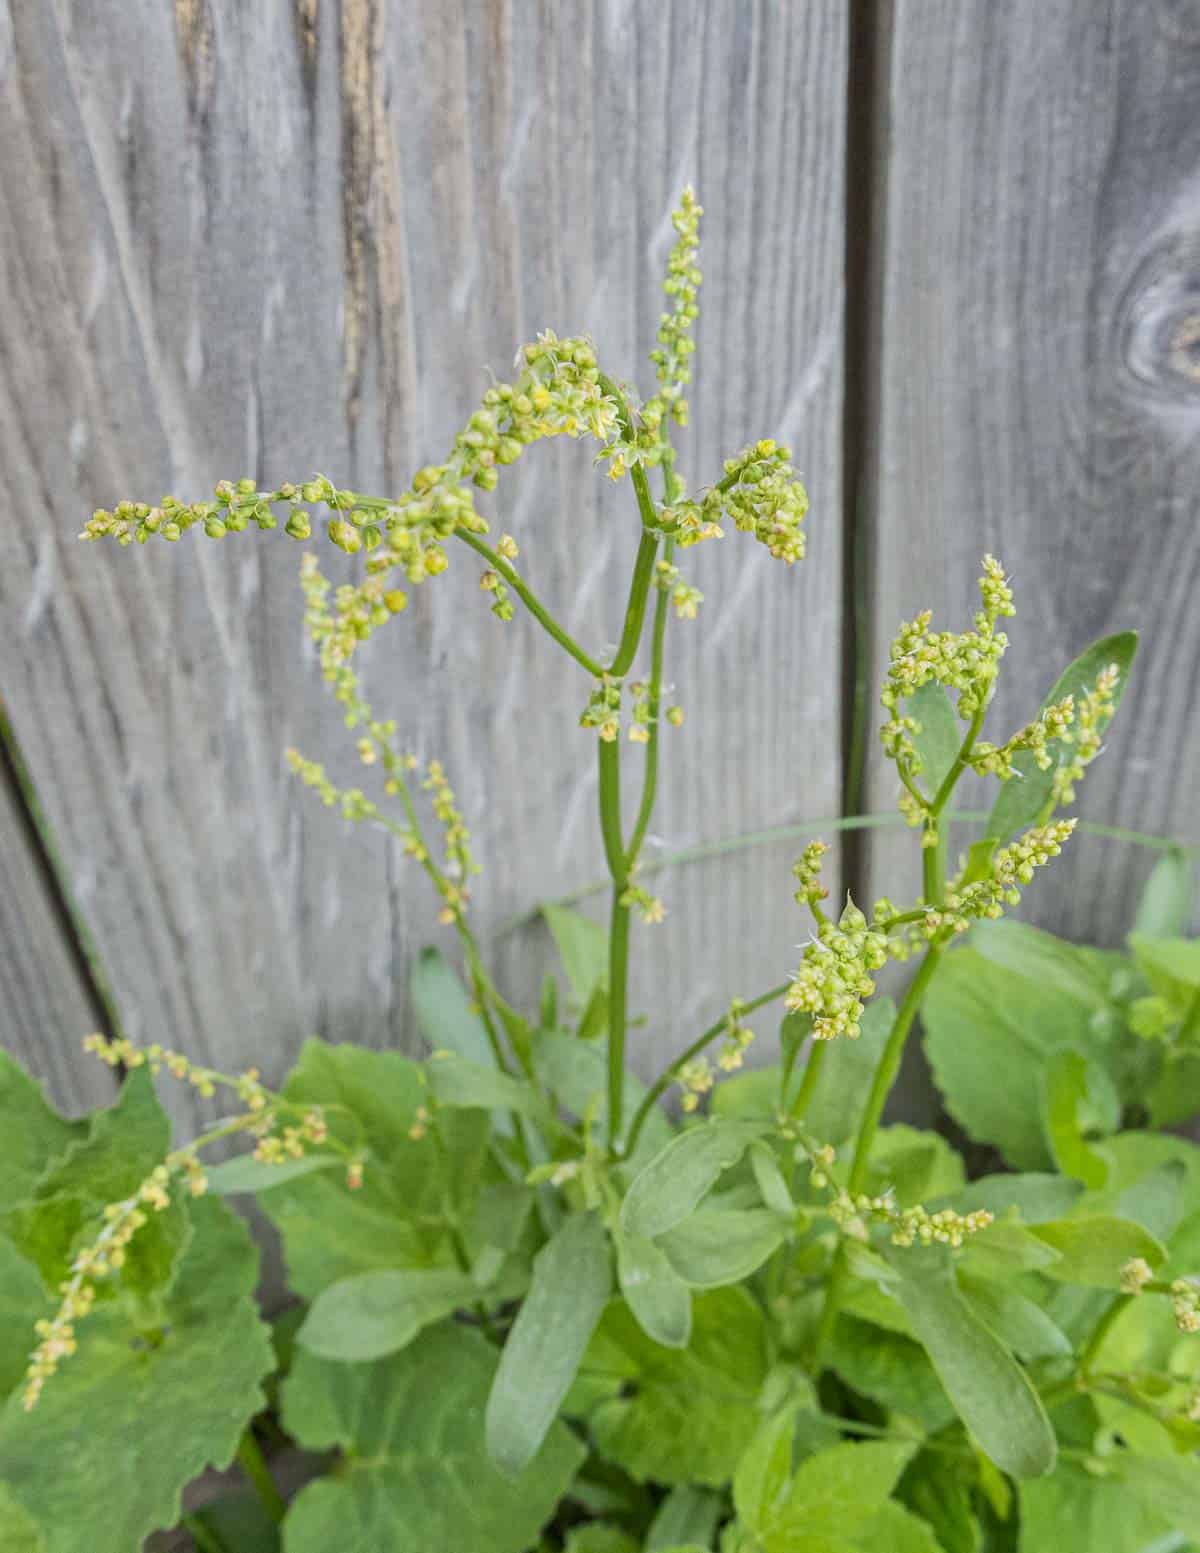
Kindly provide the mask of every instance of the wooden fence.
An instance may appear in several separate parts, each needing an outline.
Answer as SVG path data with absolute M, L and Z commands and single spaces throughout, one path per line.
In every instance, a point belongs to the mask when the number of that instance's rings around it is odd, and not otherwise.
M 1195 795 L 1200 565 L 1200 9 L 1195 0 L 568 0 L 38 0 L 0 0 L 0 464 L 8 503 L 0 520 L 0 692 L 29 781 L 0 780 L 0 1036 L 72 1107 L 103 1097 L 111 1078 L 77 1056 L 79 1035 L 99 1022 L 101 985 L 127 1034 L 277 1077 L 307 1032 L 380 1046 L 415 1044 L 405 981 L 414 952 L 439 935 L 425 882 L 377 835 L 342 825 L 287 776 L 280 752 L 294 742 L 354 779 L 355 757 L 302 639 L 294 546 L 280 536 L 118 549 L 75 542 L 86 514 L 125 495 L 201 494 L 227 474 L 273 483 L 321 469 L 355 488 L 391 492 L 446 445 L 487 382 L 540 327 L 593 332 L 610 373 L 646 382 L 672 203 L 690 178 L 706 206 L 694 412 L 682 463 L 699 486 L 750 436 L 791 442 L 812 494 L 809 560 L 789 570 L 737 535 L 685 557 L 706 599 L 698 622 L 671 628 L 668 668 L 688 720 L 667 742 L 657 845 L 665 851 L 893 799 L 873 736 L 879 675 L 895 623 L 928 604 L 951 625 L 969 620 L 980 553 L 994 549 L 1014 572 L 1019 604 L 996 724 L 1020 718 L 1089 638 L 1130 625 L 1144 632 L 1136 685 L 1082 802 L 1090 818 L 1200 841 Z M 445 760 L 479 841 L 478 922 L 512 995 L 530 996 L 549 957 L 544 929 L 500 932 L 510 917 L 601 872 L 590 739 L 572 727 L 587 691 L 523 616 L 501 627 L 479 599 L 476 570 L 461 557 L 364 654 L 370 688 L 422 752 Z M 790 898 L 792 839 L 677 867 L 662 878 L 670 918 L 636 938 L 639 1063 L 672 1053 L 734 993 L 752 994 L 792 967 L 804 928 Z M 609 490 L 578 447 L 536 449 L 493 500 L 539 588 L 591 644 L 612 639 L 635 537 L 625 487 Z M 1149 860 L 1137 847 L 1089 838 L 1029 898 L 1029 916 L 1065 934 L 1119 940 Z M 891 832 L 866 832 L 842 856 L 856 891 L 901 894 L 907 866 Z M 845 706 L 858 686 L 872 727 L 861 785 Z

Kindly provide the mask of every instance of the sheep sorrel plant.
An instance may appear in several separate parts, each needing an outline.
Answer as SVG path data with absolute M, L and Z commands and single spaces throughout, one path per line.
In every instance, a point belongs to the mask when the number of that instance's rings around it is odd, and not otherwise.
M 883 739 L 924 859 L 920 899 L 827 910 L 820 841 L 809 844 L 794 871 L 813 928 L 791 977 L 734 999 L 646 1088 L 626 1069 L 631 922 L 662 917 L 639 864 L 657 793 L 661 737 L 682 715 L 664 702 L 667 625 L 700 604 L 677 560 L 731 524 L 788 564 L 802 559 L 807 499 L 785 448 L 765 439 L 727 460 L 716 483 L 688 497 L 669 435 L 686 422 L 700 209 L 688 190 L 677 213 L 651 397 L 643 402 L 602 373 L 590 341 L 544 334 L 520 354 L 515 381 L 491 386 L 447 456 L 394 498 L 344 491 L 322 476 L 261 491 L 252 480 L 221 481 L 212 500 L 98 510 L 84 536 L 126 543 L 277 527 L 306 540 L 322 508 L 332 544 L 364 560 L 362 581 L 332 590 L 311 553 L 302 565 L 308 627 L 377 792 L 339 786 L 315 760 L 288 753 L 299 778 L 349 819 L 383 826 L 421 866 L 461 940 L 468 992 L 438 954 L 423 955 L 414 982 L 428 1059 L 310 1040 L 282 1087 L 197 1066 L 177 1050 L 91 1035 L 86 1047 L 126 1074 L 115 1106 L 79 1122 L 59 1119 L 13 1063 L 2 1067 L 4 1376 L 11 1395 L 0 1425 L 0 1541 L 33 1553 L 128 1553 L 150 1529 L 176 1523 L 186 1482 L 237 1453 L 258 1496 L 221 1498 L 185 1518 L 198 1549 L 436 1553 L 904 1553 L 1175 1549 L 1200 1528 L 1200 1348 L 1179 1338 L 1200 1326 L 1200 1151 L 1169 1135 L 1118 1129 L 1139 1104 L 1138 1074 L 1182 1075 L 1199 1044 L 1200 967 L 1185 940 L 1144 934 L 1137 964 L 994 923 L 1073 832 L 1060 816 L 1116 713 L 1136 646 L 1131 633 L 1106 638 L 1073 662 L 1026 725 L 994 744 L 982 738 L 1015 606 L 1000 563 L 986 556 L 971 629 L 935 631 L 927 613 L 900 628 L 885 681 Z M 516 1010 L 498 990 L 470 924 L 471 838 L 439 763 L 420 764 L 365 698 L 353 664 L 358 644 L 405 609 L 407 585 L 441 573 L 456 542 L 482 558 L 492 612 L 507 622 L 522 604 L 579 671 L 582 724 L 598 753 L 600 830 L 611 884 L 608 930 L 563 908 L 546 908 L 571 998 L 548 976 L 537 1010 Z M 508 534 L 495 540 L 475 501 L 536 440 L 593 437 L 609 477 L 633 485 L 637 543 L 625 614 L 611 659 L 574 639 L 535 593 Z M 944 1139 L 881 1119 L 922 1000 L 937 1008 L 935 1067 L 955 1114 L 1019 1168 L 972 1182 Z M 296 1302 L 268 1331 L 252 1303 L 256 1259 L 248 1234 L 219 1198 L 249 1191 L 280 1232 Z M 169 1075 L 226 1104 L 212 1130 L 174 1149 L 151 1080 Z M 948 868 L 949 804 L 966 772 L 1001 784 L 982 835 Z M 290 1440 L 312 1455 L 310 1479 L 285 1506 L 260 1448 Z M 774 1064 L 737 1072 L 769 1004 L 783 1007 Z M 622 815 L 619 765 L 628 744 L 640 745 L 641 801 Z M 915 961 L 899 1008 L 874 991 L 880 968 Z M 253 1154 L 206 1165 L 209 1144 L 244 1135 Z M 1110 1011 L 1118 978 L 1134 1036 Z

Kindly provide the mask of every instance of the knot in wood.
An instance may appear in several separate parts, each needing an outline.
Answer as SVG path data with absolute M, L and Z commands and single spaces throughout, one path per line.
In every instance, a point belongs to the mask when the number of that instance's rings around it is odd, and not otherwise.
M 1123 366 L 1140 392 L 1181 406 L 1200 408 L 1200 232 L 1176 234 L 1159 243 L 1137 268 L 1118 304 L 1117 324 L 1120 355 Z

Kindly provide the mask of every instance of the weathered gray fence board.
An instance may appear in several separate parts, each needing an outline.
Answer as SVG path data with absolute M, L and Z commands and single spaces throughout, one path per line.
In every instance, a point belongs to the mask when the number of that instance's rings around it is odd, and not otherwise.
M 673 844 L 837 809 L 840 771 L 831 725 L 839 684 L 841 362 L 845 17 L 841 4 L 551 5 L 206 0 L 56 3 L 13 7 L 0 70 L 0 265 L 0 455 L 13 505 L 0 531 L 0 602 L 8 645 L 0 686 L 129 1034 L 175 1042 L 200 1058 L 278 1073 L 309 1030 L 376 1045 L 411 1044 L 405 970 L 433 915 L 423 881 L 370 833 L 345 830 L 285 776 L 280 751 L 294 741 L 354 782 L 354 758 L 301 639 L 294 546 L 280 535 L 151 545 L 132 553 L 74 542 L 87 511 L 124 495 L 204 492 L 218 476 L 252 474 L 269 483 L 321 469 L 358 489 L 396 491 L 416 465 L 439 455 L 485 384 L 540 327 L 593 330 L 611 372 L 646 382 L 673 198 L 693 178 L 709 211 L 697 390 L 684 467 L 699 485 L 750 435 L 791 439 L 814 496 L 810 560 L 789 571 L 740 535 L 684 558 L 708 599 L 698 623 L 672 629 L 668 660 L 689 720 L 666 744 L 661 837 Z M 503 628 L 486 613 L 466 551 L 364 655 L 369 686 L 423 754 L 443 757 L 477 835 L 485 870 L 476 894 L 485 935 L 531 901 L 597 875 L 591 742 L 571 726 L 588 688 L 523 618 Z M 638 932 L 636 1004 L 652 1016 L 638 1063 L 663 1058 L 734 992 L 753 993 L 792 964 L 796 936 L 785 848 L 703 865 L 665 881 L 669 923 Z M 586 450 L 541 448 L 483 505 L 519 538 L 528 577 L 591 644 L 615 637 L 635 536 L 628 489 L 596 491 Z M 511 991 L 528 993 L 546 956 L 534 929 L 504 943 L 500 968 Z
M 52 1102 L 71 1114 L 108 1101 L 116 1091 L 110 1071 L 80 1055 L 80 1039 L 96 1025 L 96 1014 L 85 981 L 72 957 L 43 874 L 26 831 L 26 822 L 15 793 L 0 779 L 0 989 L 0 1047 L 17 1057 L 46 1087 Z
M 994 719 L 1001 734 L 1024 721 L 1067 660 L 1100 634 L 1133 626 L 1143 633 L 1136 678 L 1109 745 L 1081 790 L 1081 813 L 1099 820 L 1200 839 L 1195 783 L 1200 737 L 1197 701 L 1200 439 L 1200 12 L 1165 0 L 1056 0 L 997 5 L 981 0 L 897 0 L 891 44 L 886 217 L 882 248 L 880 453 L 873 515 L 875 670 L 881 670 L 895 625 L 927 605 L 948 625 L 969 623 L 980 554 L 994 550 L 1014 573 L 1018 607 Z M 1054 872 L 1028 893 L 1029 915 L 1059 933 L 1112 941 L 1124 934 L 1149 857 L 1134 848 L 1079 837 Z M 895 840 L 872 839 L 872 885 L 898 895 Z M 876 804 L 891 801 L 891 782 L 882 770 L 872 789 Z

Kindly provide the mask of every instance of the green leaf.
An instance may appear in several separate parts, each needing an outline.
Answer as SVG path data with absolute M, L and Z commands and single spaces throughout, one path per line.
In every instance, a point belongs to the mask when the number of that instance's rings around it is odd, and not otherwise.
M 1130 1220 L 1104 1215 L 1045 1222 L 1034 1227 L 1032 1232 L 1059 1253 L 1059 1259 L 1043 1269 L 1045 1275 L 1057 1281 L 1117 1290 L 1121 1268 L 1132 1258 L 1144 1258 L 1152 1268 L 1160 1266 L 1166 1257 L 1165 1249 L 1158 1240 L 1140 1225 Z
M 1072 1342 L 1038 1305 L 1013 1289 L 999 1288 L 993 1283 L 959 1276 L 960 1290 L 972 1310 L 1015 1354 L 1026 1360 L 1044 1357 L 1066 1357 L 1073 1352 Z
M 207 1169 L 209 1190 L 220 1196 L 256 1193 L 317 1172 L 343 1166 L 346 1162 L 337 1155 L 307 1154 L 299 1158 L 270 1163 L 255 1159 L 252 1154 L 246 1154 Z
M 1183 1004 L 1200 989 L 1200 939 L 1173 938 L 1145 939 L 1132 934 L 1129 943 L 1139 967 L 1157 991 Z
M 181 1489 L 209 1465 L 223 1468 L 230 1462 L 247 1421 L 263 1406 L 262 1382 L 274 1363 L 269 1337 L 253 1303 L 258 1257 L 241 1222 L 220 1203 L 207 1197 L 188 1204 L 194 1230 L 154 1340 L 139 1335 L 116 1306 L 101 1308 L 78 1325 L 78 1350 L 48 1382 L 34 1411 L 24 1413 L 19 1393 L 11 1396 L 0 1418 L 0 1479 L 28 1516 L 41 1526 L 47 1553 L 129 1553 L 155 1528 L 173 1525 L 179 1518 Z M 28 1313 L 28 1325 L 48 1311 L 41 1302 Z
M 31 1323 L 44 1313 L 40 1308 L 47 1298 L 42 1281 L 32 1263 L 19 1254 L 10 1241 L 0 1236 L 0 1400 L 20 1383 L 27 1366 L 30 1352 L 35 1342 Z
M 629 1236 L 618 1230 L 616 1236 L 618 1274 L 621 1291 L 643 1331 L 656 1342 L 672 1348 L 685 1348 L 690 1338 L 692 1317 L 692 1297 L 689 1287 L 674 1269 L 663 1250 L 653 1242 L 636 1236 Z
M 1100 1477 L 1064 1460 L 1049 1478 L 1020 1484 L 1020 1553 L 1139 1553 L 1146 1553 L 1170 1528 L 1168 1522 L 1142 1503 L 1126 1484 L 1114 1477 Z
M 1043 1075 L 1042 1115 L 1051 1151 L 1060 1170 L 1091 1188 L 1103 1187 L 1108 1174 L 1108 1165 L 1103 1153 L 1090 1145 L 1085 1134 L 1089 1119 L 1100 1109 L 1113 1124 L 1106 1131 L 1114 1130 L 1119 1121 L 1119 1103 L 1103 1070 L 1076 1051 L 1062 1050 L 1052 1055 L 1047 1062 Z M 1117 1117 L 1112 1117 L 1109 1099 L 1116 1102 Z M 1099 1107 L 1094 1097 L 1097 1090 L 1102 1094 Z
M 426 1064 L 430 1088 L 438 1104 L 452 1108 L 492 1110 L 498 1108 L 529 1116 L 537 1116 L 541 1110 L 540 1100 L 531 1085 L 501 1072 L 494 1067 L 477 1063 L 448 1052 L 443 1055 L 431 1057 Z
M 945 688 L 935 681 L 929 681 L 907 698 L 907 711 L 920 725 L 913 742 L 922 762 L 919 778 L 922 789 L 932 799 L 954 765 L 963 737 L 953 705 Z
M 47 1545 L 43 1532 L 33 1517 L 0 1481 L 0 1537 L 6 1553 L 46 1553 Z
M 484 1553 L 522 1553 L 537 1537 L 582 1460 L 584 1450 L 562 1423 L 553 1423 L 533 1459 L 516 1479 L 505 1476 L 490 1462 L 484 1439 L 484 1407 L 495 1376 L 498 1355 L 477 1331 L 450 1323 L 428 1331 L 419 1343 L 372 1364 L 341 1365 L 301 1351 L 283 1390 L 283 1424 L 305 1450 L 345 1449 L 352 1467 L 339 1475 L 319 1479 L 302 1490 L 289 1511 L 285 1527 L 285 1553 L 373 1553 L 402 1544 L 405 1553 Z
M 40 1086 L 4 1051 L 0 1050 L 0 1162 L 0 1215 L 31 1196 L 39 1179 L 50 1165 L 84 1137 L 86 1122 L 69 1122 L 57 1115 L 46 1102 Z
M 411 972 L 410 990 L 418 1027 L 432 1050 L 447 1049 L 470 1061 L 486 1066 L 494 1066 L 494 1058 L 483 1022 L 461 981 L 442 952 L 433 946 L 421 951 Z
M 713 1288 L 743 1281 L 767 1260 L 782 1243 L 786 1227 L 779 1215 L 769 1210 L 745 1209 L 701 1208 L 658 1238 L 657 1243 L 678 1275 L 693 1288 Z
M 593 1522 L 574 1528 L 568 1532 L 563 1553 L 641 1553 L 640 1544 L 618 1525 L 604 1522 Z
M 790 1487 L 793 1471 L 793 1453 L 795 1431 L 794 1408 L 780 1411 L 763 1422 L 740 1460 L 733 1481 L 733 1499 L 735 1511 L 740 1521 L 750 1528 L 759 1528 L 766 1524 Z
M 607 1120 L 607 1060 L 603 1045 L 556 1032 L 539 1031 L 534 1038 L 533 1058 L 539 1079 L 573 1115 L 580 1118 L 592 1107 L 597 1126 L 602 1128 Z M 628 1164 L 639 1168 L 674 1136 L 673 1127 L 663 1111 L 655 1106 L 648 1114 L 634 1154 Z M 624 1115 L 628 1119 L 640 1104 L 646 1093 L 645 1086 L 630 1072 L 626 1072 L 624 1082 Z
M 608 1240 L 601 1220 L 594 1212 L 571 1215 L 535 1258 L 531 1287 L 508 1336 L 487 1405 L 486 1434 L 489 1457 L 503 1471 L 513 1477 L 523 1471 L 539 1450 L 571 1385 L 612 1289 Z
M 1018 1273 L 1043 1269 L 1059 1259 L 1059 1253 L 1037 1237 L 1032 1228 L 1013 1220 L 1000 1219 L 970 1237 L 959 1257 L 959 1266 L 963 1271 L 979 1278 L 1006 1281 Z
M 795 1213 L 795 1206 L 774 1152 L 769 1146 L 760 1140 L 755 1140 L 750 1147 L 750 1162 L 755 1179 L 765 1205 L 777 1214 L 789 1218 Z
M 1142 1456 L 1126 1451 L 1117 1451 L 1106 1457 L 1104 1462 L 1142 1503 L 1178 1530 L 1194 1536 L 1200 1531 L 1200 1461 L 1193 1456 L 1186 1459 Z
M 597 986 L 606 981 L 608 969 L 608 934 L 602 926 L 584 915 L 562 907 L 548 904 L 542 907 L 542 912 L 556 944 L 574 1001 L 581 1010 L 587 1006 Z
M 423 1329 L 477 1300 L 479 1291 L 470 1277 L 450 1267 L 403 1270 L 386 1269 L 362 1274 L 331 1284 L 314 1300 L 296 1341 L 319 1357 L 346 1362 L 378 1359 L 407 1345 Z
M 660 1506 L 646 1538 L 646 1553 L 678 1553 L 683 1548 L 696 1547 L 706 1551 L 710 1546 L 717 1527 L 725 1512 L 722 1496 L 687 1484 L 672 1489 Z
M 835 1445 L 804 1459 L 785 1491 L 773 1500 L 748 1526 L 763 1553 L 789 1553 L 840 1549 L 858 1544 L 868 1525 L 876 1522 L 916 1445 L 907 1443 L 873 1442 Z M 900 1553 L 921 1545 L 899 1543 Z M 872 1545 L 876 1548 L 886 1546 L 891 1553 L 892 1541 Z
M 698 1295 L 693 1302 L 693 1332 L 686 1350 L 667 1349 L 646 1336 L 623 1301 L 610 1302 L 585 1358 L 580 1380 L 591 1399 L 587 1412 L 592 1437 L 599 1452 L 639 1481 L 718 1487 L 727 1484 L 759 1424 L 758 1396 L 767 1372 L 767 1334 L 761 1309 L 743 1288 L 729 1288 Z
M 873 1195 L 892 1187 L 899 1205 L 905 1207 L 957 1192 L 965 1186 L 965 1172 L 961 1158 L 949 1143 L 937 1133 L 900 1124 L 879 1128 L 871 1150 L 868 1173 L 864 1190 Z
M 912 1513 L 896 1502 L 890 1501 L 882 1506 L 870 1520 L 855 1533 L 855 1545 L 867 1553 L 875 1553 L 886 1548 L 888 1553 L 945 1553 L 926 1520 Z
M 896 1005 L 890 997 L 877 997 L 867 1004 L 860 1022 L 860 1037 L 853 1041 L 838 1041 L 828 1044 L 812 1098 L 803 1121 L 806 1128 L 816 1137 L 839 1147 L 857 1133 L 869 1092 L 871 1079 L 880 1059 L 896 1014 Z
M 1095 1002 L 1046 979 L 1034 981 L 996 963 L 970 944 L 947 955 L 930 985 L 922 1009 L 926 1052 L 948 1109 L 974 1139 L 999 1146 L 1012 1164 L 1022 1170 L 1038 1170 L 1052 1162 L 1041 1122 L 1041 1071 L 1050 1054 L 1067 1047 L 1103 1060 L 1104 1044 L 1093 1032 Z
M 149 1071 L 142 1066 L 128 1075 L 113 1106 L 90 1116 L 86 1137 L 78 1140 L 41 1176 L 32 1198 L 7 1215 L 7 1230 L 18 1250 L 37 1266 L 48 1289 L 56 1289 L 67 1277 L 76 1252 L 95 1239 L 103 1224 L 103 1207 L 130 1198 L 170 1150 L 170 1124 L 156 1097 Z M 128 1247 L 119 1280 L 120 1287 L 139 1298 L 150 1299 L 170 1285 L 190 1233 L 190 1220 L 177 1192 L 166 1209 L 152 1214 Z M 108 1282 L 97 1289 L 99 1298 L 109 1298 L 117 1285 Z
M 935 1431 L 951 1422 L 955 1412 L 925 1350 L 912 1338 L 844 1313 L 836 1321 L 830 1359 L 832 1368 L 856 1391 L 893 1411 L 917 1419 L 926 1430 Z
M 1000 1220 L 1014 1210 L 1026 1225 L 1064 1217 L 1072 1210 L 1082 1193 L 1082 1184 L 1057 1174 L 1035 1173 L 996 1174 L 978 1178 L 954 1196 L 952 1205 L 962 1214 L 982 1209 L 991 1212 Z
M 1046 746 L 1053 763 L 1045 770 L 1040 770 L 1032 753 L 1024 750 L 1015 757 L 1016 774 L 1002 785 L 984 832 L 1003 844 L 1018 831 L 1036 823 L 1051 798 L 1055 773 L 1065 758 L 1068 747 L 1056 739 Z M 1137 632 L 1127 631 L 1103 638 L 1090 646 L 1065 669 L 1041 703 L 1042 710 L 1072 694 L 1079 700 L 1084 693 L 1093 688 L 1100 673 L 1111 664 L 1118 666 L 1120 676 L 1113 698 L 1114 716 L 1124 694 L 1138 641 Z
M 972 1480 L 960 1461 L 936 1449 L 920 1450 L 908 1466 L 896 1491 L 896 1498 L 932 1527 L 936 1547 L 943 1553 L 981 1553 L 981 1529 L 973 1512 Z M 988 1462 L 991 1472 L 1000 1477 Z
M 977 1316 L 957 1289 L 949 1264 L 925 1249 L 905 1256 L 898 1254 L 892 1259 L 903 1275 L 896 1292 L 962 1421 L 996 1465 L 1016 1478 L 1036 1477 L 1053 1469 L 1057 1450 L 1054 1432 L 1033 1384 L 1005 1346 Z
M 1138 904 L 1132 934 L 1144 939 L 1177 938 L 1185 937 L 1191 924 L 1193 890 L 1191 862 L 1182 851 L 1172 849 L 1159 859 L 1150 875 Z
M 634 1178 L 622 1206 L 621 1223 L 626 1233 L 654 1239 L 686 1218 L 709 1192 L 722 1173 L 737 1163 L 751 1142 L 766 1130 L 765 1124 L 717 1119 L 684 1131 L 663 1148 Z

